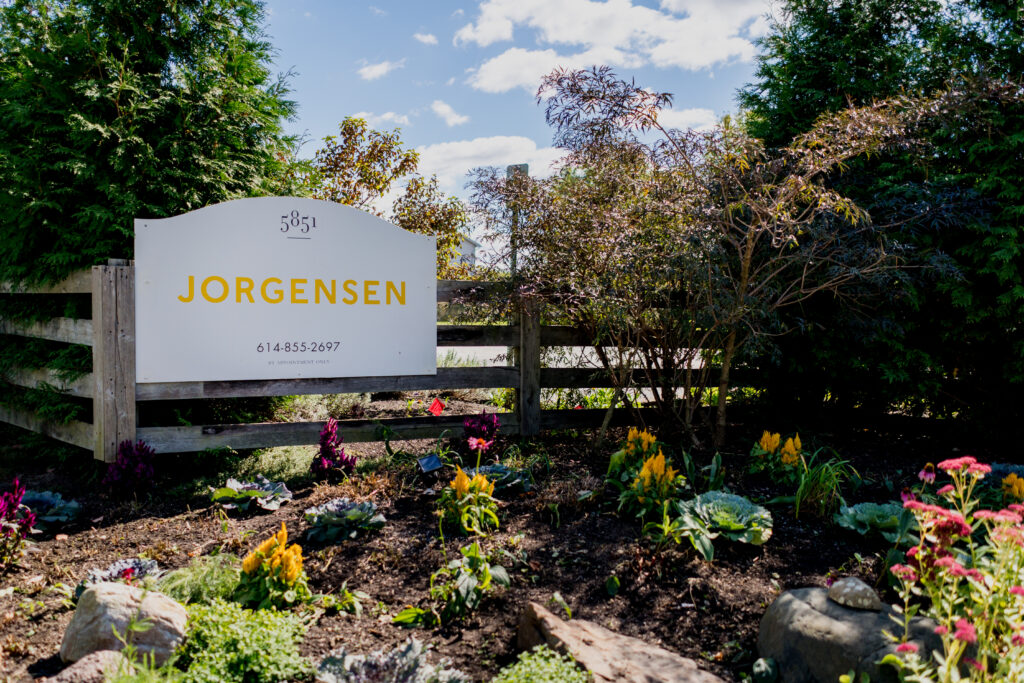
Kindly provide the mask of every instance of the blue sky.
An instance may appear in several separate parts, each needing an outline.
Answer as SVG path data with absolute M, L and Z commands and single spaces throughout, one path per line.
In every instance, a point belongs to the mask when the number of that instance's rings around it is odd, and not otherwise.
M 300 110 L 288 130 L 308 137 L 302 156 L 311 156 L 324 136 L 333 134 L 344 116 L 361 115 L 377 128 L 401 128 L 402 141 L 421 152 L 420 171 L 437 174 L 445 191 L 465 197 L 466 172 L 475 166 L 528 162 L 532 174 L 544 175 L 559 152 L 551 148 L 551 132 L 534 97 L 540 77 L 558 65 L 575 67 L 609 63 L 619 74 L 649 88 L 675 93 L 675 107 L 662 118 L 672 126 L 704 126 L 735 110 L 735 90 L 752 78 L 754 41 L 765 29 L 770 0 L 479 0 L 474 2 L 359 0 L 267 0 L 267 33 L 277 52 L 276 69 L 296 72 L 290 80 Z

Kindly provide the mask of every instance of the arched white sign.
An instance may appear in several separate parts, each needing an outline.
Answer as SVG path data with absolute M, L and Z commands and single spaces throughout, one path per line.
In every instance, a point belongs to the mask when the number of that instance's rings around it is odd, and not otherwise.
M 331 202 L 302 198 L 272 197 L 233 200 L 167 219 L 139 219 L 135 221 L 136 370 L 138 383 L 436 374 L 436 238 L 410 233 L 368 213 Z

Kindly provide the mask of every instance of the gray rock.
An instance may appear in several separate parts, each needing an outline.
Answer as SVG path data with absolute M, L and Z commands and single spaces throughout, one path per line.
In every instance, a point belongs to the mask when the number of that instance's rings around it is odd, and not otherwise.
M 133 618 L 138 621 L 146 620 L 150 626 L 147 630 L 131 633 L 130 638 L 140 655 L 152 654 L 156 665 L 161 665 L 168 660 L 177 646 L 184 640 L 187 615 L 184 607 L 166 595 L 119 583 L 99 583 L 85 591 L 65 632 L 60 651 L 61 660 L 72 663 L 91 653 L 102 650 L 122 650 L 123 644 L 114 634 L 115 629 L 123 637 L 128 637 L 128 625 Z
M 855 577 L 845 577 L 833 583 L 828 592 L 829 599 L 841 605 L 858 609 L 877 611 L 882 610 L 882 603 L 876 591 L 863 581 Z
M 63 670 L 56 676 L 46 679 L 46 683 L 104 683 L 108 674 L 123 673 L 129 675 L 135 674 L 135 670 L 131 663 L 121 652 L 110 650 L 101 650 L 85 656 Z
M 576 619 L 565 622 L 537 603 L 529 602 L 520 619 L 518 634 L 518 648 L 526 650 L 540 644 L 546 644 L 553 649 L 569 654 L 593 675 L 595 683 L 615 682 L 624 683 L 725 683 L 722 679 L 699 668 L 694 661 L 634 638 L 618 634 L 592 622 Z
M 869 675 L 872 682 L 895 682 L 899 678 L 891 666 L 880 667 L 878 663 L 886 654 L 895 653 L 895 644 L 883 635 L 883 630 L 899 635 L 903 629 L 890 618 L 894 613 L 890 606 L 884 604 L 879 612 L 848 608 L 829 599 L 826 590 L 821 588 L 804 588 L 785 592 L 774 601 L 761 620 L 758 641 L 758 650 L 761 657 L 774 659 L 778 667 L 779 680 L 788 683 L 816 683 L 820 681 L 834 681 L 851 670 Z M 942 650 L 941 639 L 933 632 L 936 624 L 929 619 L 917 618 L 911 622 L 910 641 L 918 646 L 920 654 L 927 658 L 932 649 Z

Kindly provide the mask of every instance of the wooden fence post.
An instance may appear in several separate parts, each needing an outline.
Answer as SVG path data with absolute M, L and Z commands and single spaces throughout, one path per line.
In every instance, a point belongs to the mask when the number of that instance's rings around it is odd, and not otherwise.
M 520 374 L 520 384 L 518 394 L 517 410 L 519 415 L 520 434 L 526 436 L 536 435 L 540 430 L 540 322 L 539 309 L 535 299 L 524 300 L 520 314 L 520 341 L 518 359 Z
M 94 458 L 112 463 L 116 458 L 117 446 L 124 440 L 134 441 L 136 434 L 134 278 L 134 266 L 127 262 L 112 260 L 109 265 L 92 267 L 93 356 L 94 400 Z

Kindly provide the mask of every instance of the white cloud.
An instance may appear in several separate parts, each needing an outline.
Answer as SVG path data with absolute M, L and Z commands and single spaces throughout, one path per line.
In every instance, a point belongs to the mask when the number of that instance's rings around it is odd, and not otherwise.
M 455 77 L 451 77 L 446 81 L 445 86 L 453 86 L 456 80 Z
M 396 62 L 386 61 L 375 64 L 368 64 L 358 69 L 359 76 L 365 80 L 374 80 L 384 76 L 396 69 L 404 67 L 405 60 L 404 58 Z
M 418 42 L 428 45 L 438 45 L 438 40 L 436 36 L 432 34 L 428 33 L 414 33 L 413 36 Z
M 463 124 L 470 120 L 468 116 L 458 114 L 450 105 L 441 100 L 435 100 L 431 105 L 431 109 L 439 118 L 443 119 L 447 126 L 451 127 Z
M 648 64 L 663 68 L 704 69 L 717 64 L 751 60 L 755 52 L 751 39 L 764 29 L 758 18 L 770 9 L 770 0 L 661 0 L 660 10 L 633 4 L 633 0 L 560 0 L 483 0 L 476 21 L 460 28 L 455 35 L 456 44 L 472 43 L 482 47 L 514 39 L 517 28 L 531 30 L 539 49 L 531 50 L 514 47 L 490 59 L 475 70 L 470 82 L 475 88 L 489 92 L 504 92 L 517 87 L 535 91 L 541 76 L 555 66 L 578 68 L 598 63 L 633 69 Z
M 704 108 L 692 108 L 678 110 L 672 109 L 662 110 L 658 116 L 658 123 L 667 128 L 705 130 L 711 128 L 717 123 L 718 119 L 712 110 Z
M 387 16 L 388 12 L 375 6 L 369 6 L 369 11 L 377 16 Z
M 563 155 L 562 151 L 552 147 L 538 148 L 533 140 L 520 136 L 493 136 L 434 144 L 418 148 L 420 155 L 419 171 L 426 176 L 436 174 L 443 190 L 460 194 L 467 180 L 467 174 L 471 169 L 482 166 L 497 166 L 503 168 L 509 164 L 529 163 L 531 175 L 541 177 L 550 175 L 555 169 L 555 162 Z
M 407 115 L 389 111 L 379 115 L 371 112 L 358 112 L 353 116 L 366 120 L 370 127 L 379 128 L 382 124 L 391 125 L 410 125 L 410 120 Z

